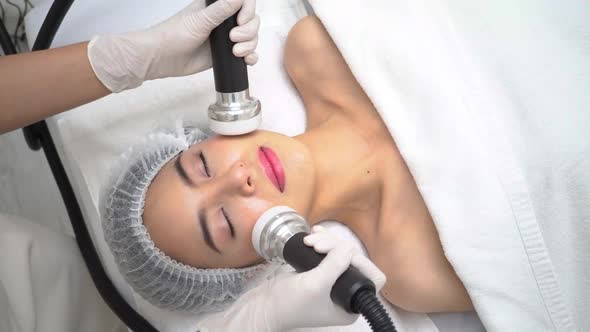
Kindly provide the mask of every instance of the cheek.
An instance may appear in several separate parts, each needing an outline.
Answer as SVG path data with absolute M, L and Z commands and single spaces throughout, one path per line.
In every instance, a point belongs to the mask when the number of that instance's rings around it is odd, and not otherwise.
M 266 210 L 270 208 L 276 204 L 268 200 L 255 197 L 251 197 L 243 202 L 240 207 L 240 213 L 243 218 L 243 225 L 250 235 L 257 220 Z
M 216 153 L 216 157 L 226 162 L 231 161 L 239 160 L 241 158 L 244 148 L 242 142 L 241 142 L 233 137 L 226 137 L 224 136 L 213 141 L 207 145 L 207 151 L 210 155 L 212 152 Z
M 241 229 L 236 231 L 242 239 L 236 248 L 242 258 L 249 263 L 251 263 L 255 260 L 260 258 L 254 249 L 251 239 L 253 229 L 259 217 L 268 209 L 276 205 L 267 200 L 251 197 L 243 201 L 238 206 L 238 216 L 240 219 L 239 224 Z
M 233 249 L 234 254 L 232 259 L 236 260 L 235 262 L 231 262 L 232 266 L 240 266 L 240 267 L 252 265 L 260 261 L 261 259 L 256 252 L 252 244 L 251 238 L 253 229 L 257 220 L 266 210 L 275 205 L 268 201 L 263 199 L 251 197 L 242 201 L 241 201 L 236 205 L 237 211 L 235 218 L 240 228 L 236 230 L 240 240 L 236 246 Z

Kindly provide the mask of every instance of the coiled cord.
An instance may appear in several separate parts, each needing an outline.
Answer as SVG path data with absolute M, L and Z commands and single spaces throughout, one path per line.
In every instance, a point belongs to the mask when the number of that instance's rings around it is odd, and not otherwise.
M 361 289 L 353 297 L 351 305 L 353 310 L 362 314 L 370 325 L 372 331 L 379 332 L 396 332 L 396 329 L 392 321 L 384 307 L 375 294 L 373 290 L 367 289 Z

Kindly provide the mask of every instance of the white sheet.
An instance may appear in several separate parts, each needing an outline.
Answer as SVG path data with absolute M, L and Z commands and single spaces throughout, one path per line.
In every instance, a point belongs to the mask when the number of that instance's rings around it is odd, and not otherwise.
M 587 2 L 492 1 L 488 2 L 458 1 L 353 1 L 344 6 L 338 0 L 315 0 L 311 3 L 361 84 L 384 119 L 413 175 L 435 221 L 446 255 L 468 290 L 488 331 L 590 331 L 590 275 L 589 271 L 590 233 L 590 138 L 590 46 L 587 41 L 590 34 L 589 7 Z
M 102 300 L 92 282 L 74 240 L 70 237 L 22 218 L 0 214 L 0 288 L 0 331 L 5 332 L 42 332 L 72 332 L 76 331 L 97 332 L 107 332 L 124 331 L 124 327 Z
M 68 220 L 64 205 L 43 153 L 30 150 L 25 142 L 22 131 L 18 130 L 0 136 L 0 211 L 12 215 L 17 215 L 59 231 L 69 234 Z

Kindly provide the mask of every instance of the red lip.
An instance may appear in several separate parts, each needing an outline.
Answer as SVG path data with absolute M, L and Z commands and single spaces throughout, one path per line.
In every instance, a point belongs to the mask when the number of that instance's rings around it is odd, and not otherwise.
M 281 193 L 284 192 L 285 184 L 285 177 L 284 170 L 280 161 L 278 157 L 273 150 L 267 147 L 260 147 L 258 154 L 259 160 L 267 176 L 270 180 L 277 188 Z

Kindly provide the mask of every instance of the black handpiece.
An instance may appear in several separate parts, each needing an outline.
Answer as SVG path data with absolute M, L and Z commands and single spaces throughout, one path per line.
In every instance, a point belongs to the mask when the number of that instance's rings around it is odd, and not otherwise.
M 209 38 L 212 55 L 212 63 L 214 75 L 216 91 L 222 93 L 233 93 L 247 90 L 249 87 L 248 80 L 247 67 L 243 58 L 234 56 L 232 49 L 234 44 L 230 39 L 229 34 L 232 29 L 237 26 L 237 18 L 238 12 L 226 20 L 212 31 Z M 205 0 L 208 6 L 218 0 Z
M 352 307 L 352 302 L 355 294 L 360 290 L 370 290 L 375 294 L 375 284 L 352 265 L 336 280 L 330 294 L 332 301 L 351 313 L 360 313 Z M 311 247 L 304 244 L 303 238 L 309 234 L 305 232 L 299 232 L 291 237 L 286 243 L 283 250 L 283 256 L 286 262 L 294 268 L 298 272 L 305 272 L 310 270 L 319 265 L 326 255 L 318 253 Z

